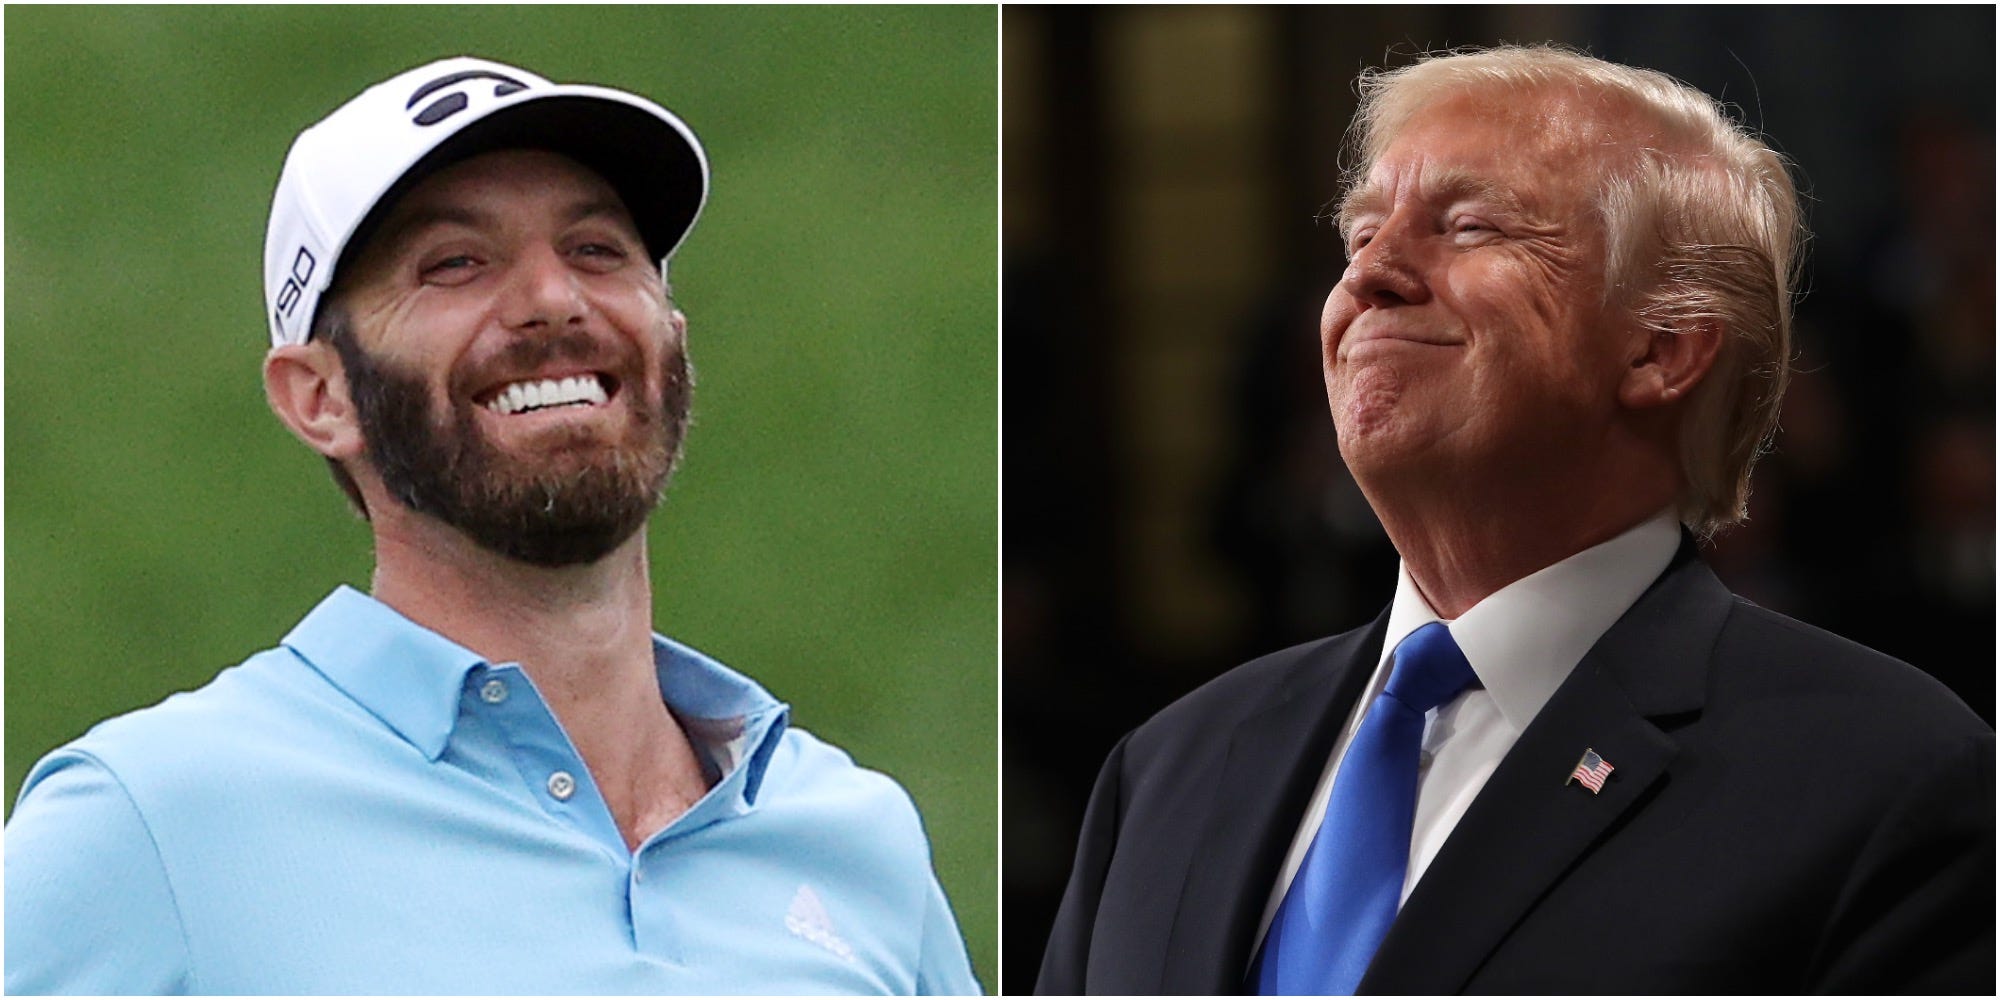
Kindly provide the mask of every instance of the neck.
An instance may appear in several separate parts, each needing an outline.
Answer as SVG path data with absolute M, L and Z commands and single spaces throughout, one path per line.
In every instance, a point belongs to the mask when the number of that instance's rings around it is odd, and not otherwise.
M 374 525 L 377 560 L 372 595 L 408 618 L 497 663 L 518 663 L 534 684 L 589 769 L 632 850 L 698 800 L 707 786 L 690 743 L 663 702 L 653 654 L 651 590 L 644 529 L 592 564 L 553 568 L 535 566 L 481 549 L 460 532 L 430 518 L 378 505 Z
M 1367 497 L 1423 596 L 1441 617 L 1453 620 L 1504 586 L 1615 537 L 1653 516 L 1672 502 L 1677 481 L 1673 473 L 1656 470 L 1648 476 L 1629 469 L 1619 475 L 1592 477 L 1589 482 L 1564 482 L 1558 488 L 1491 480 L 1476 489 L 1414 485 L 1404 490 L 1363 482 Z
M 550 698 L 565 697 L 557 692 L 581 687 L 572 681 L 642 673 L 652 679 L 651 590 L 643 529 L 595 563 L 554 568 L 534 566 L 480 548 L 459 532 L 429 518 L 398 511 L 383 511 L 375 523 L 377 563 L 372 586 L 375 597 L 412 620 L 498 663 L 519 662 Z

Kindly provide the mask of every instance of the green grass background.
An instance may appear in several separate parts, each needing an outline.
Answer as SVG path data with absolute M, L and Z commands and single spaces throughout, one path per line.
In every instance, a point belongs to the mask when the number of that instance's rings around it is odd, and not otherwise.
M 315 458 L 267 413 L 257 372 L 268 339 L 261 299 L 261 248 L 271 191 L 293 135 L 369 84 L 442 55 L 481 54 L 562 81 L 599 82 L 646 94 L 682 116 L 705 142 L 713 170 L 712 200 L 673 268 L 699 378 L 687 458 L 651 531 L 658 627 L 753 676 L 794 707 L 794 721 L 900 780 L 916 798 L 983 983 L 995 984 L 997 827 L 996 18 L 993 8 L 10 8 L 5 13 L 5 765 L 9 808 L 30 763 L 99 720 L 192 688 L 278 638 L 336 583 L 367 584 L 370 541 Z

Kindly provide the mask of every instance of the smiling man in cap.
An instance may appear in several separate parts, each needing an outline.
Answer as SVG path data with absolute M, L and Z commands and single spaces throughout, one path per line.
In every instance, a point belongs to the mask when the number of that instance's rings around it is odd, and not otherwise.
M 598 87 L 558 84 L 501 64 L 460 57 L 414 69 L 368 90 L 298 137 L 279 181 L 266 242 L 267 396 L 281 422 L 322 457 L 375 536 L 372 595 L 339 587 L 282 640 L 198 690 L 103 724 L 39 762 L 28 776 L 6 835 L 6 988 L 13 993 L 964 993 L 978 990 L 911 799 L 894 783 L 787 723 L 788 708 L 746 677 L 653 631 L 645 527 L 679 455 L 691 392 L 686 320 L 669 300 L 665 268 L 706 202 L 708 169 L 700 143 L 677 117 L 642 97 Z

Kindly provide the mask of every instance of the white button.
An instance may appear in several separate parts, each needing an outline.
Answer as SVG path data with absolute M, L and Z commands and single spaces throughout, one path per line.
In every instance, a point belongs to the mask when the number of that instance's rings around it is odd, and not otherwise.
M 566 771 L 558 770 L 551 774 L 547 782 L 547 787 L 550 794 L 559 801 L 568 801 L 575 792 L 575 781 L 572 775 Z
M 486 703 L 496 705 L 505 701 L 510 693 L 504 681 L 496 678 L 485 682 L 480 691 L 480 696 Z

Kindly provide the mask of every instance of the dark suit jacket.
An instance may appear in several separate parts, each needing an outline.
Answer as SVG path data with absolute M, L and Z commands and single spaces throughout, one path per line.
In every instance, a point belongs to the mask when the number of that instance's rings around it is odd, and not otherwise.
M 1366 993 L 1759 993 L 1994 992 L 1994 732 L 1943 687 L 1912 667 L 1729 594 L 1685 541 L 1674 562 L 1583 659 L 1504 758 L 1413 890 L 1359 988 Z M 1044 993 L 1242 993 L 1257 924 L 1337 732 L 1378 659 L 1387 612 L 1368 627 L 1263 657 L 1225 674 L 1162 711 L 1117 744 L 1099 776 L 1036 989 Z M 1588 746 L 1616 767 L 1598 795 L 1565 780 Z

